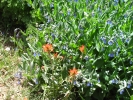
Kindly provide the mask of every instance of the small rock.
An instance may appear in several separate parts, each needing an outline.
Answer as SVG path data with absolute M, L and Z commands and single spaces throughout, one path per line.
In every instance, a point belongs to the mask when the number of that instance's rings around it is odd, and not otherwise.
M 10 51 L 10 47 L 6 47 L 5 49 L 6 51 Z

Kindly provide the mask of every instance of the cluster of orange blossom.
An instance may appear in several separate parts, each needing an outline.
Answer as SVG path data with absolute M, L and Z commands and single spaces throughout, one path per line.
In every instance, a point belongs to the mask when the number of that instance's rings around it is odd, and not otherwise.
M 70 76 L 76 76 L 78 72 L 79 71 L 75 68 L 71 69 L 69 71 Z
M 53 47 L 52 44 L 46 44 L 44 45 L 43 46 L 43 50 L 44 52 L 48 52 L 49 53 L 53 51 Z M 79 71 L 75 68 L 71 69 L 69 71 L 70 76 L 76 76 L 78 72 Z M 83 45 L 82 44 L 79 48 L 80 52 L 83 53 L 85 49 L 85 46 Z M 54 56 L 56 59 L 58 55 L 57 51 L 55 54 L 54 52 Z M 42 66 L 42 69 L 44 69 L 44 66 Z M 61 57 L 63 58 L 62 55 Z
M 48 52 L 48 53 L 53 51 L 53 47 L 52 44 L 46 44 L 42 46 L 44 47 L 43 48 L 44 52 Z
M 85 46 L 83 45 L 79 47 L 79 49 L 81 52 L 82 54 L 84 52 Z

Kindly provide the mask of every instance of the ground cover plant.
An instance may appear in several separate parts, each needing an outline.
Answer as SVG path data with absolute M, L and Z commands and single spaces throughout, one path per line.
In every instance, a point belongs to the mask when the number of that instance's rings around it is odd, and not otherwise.
M 127 100 L 132 99 L 133 92 L 132 87 L 133 79 L 132 81 L 133 57 L 133 28 L 133 0 L 91 0 L 93 1 L 85 0 L 56 0 L 52 1 L 52 0 L 47 1 L 43 0 L 27 0 L 27 4 L 31 7 L 35 9 L 31 11 L 32 17 L 36 19 L 30 24 L 25 32 L 21 32 L 24 39 L 19 38 L 19 39 L 12 38 L 20 52 L 22 59 L 23 63 L 18 66 L 24 71 L 23 76 L 27 79 L 24 83 L 25 86 L 30 86 L 31 90 L 29 99 L 34 100 L 100 100 Z

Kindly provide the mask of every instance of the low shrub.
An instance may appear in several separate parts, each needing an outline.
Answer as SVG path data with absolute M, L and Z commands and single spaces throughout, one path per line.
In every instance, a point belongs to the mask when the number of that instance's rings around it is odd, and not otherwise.
M 19 67 L 25 71 L 24 76 L 27 76 L 28 82 L 31 86 L 31 90 L 33 93 L 32 97 L 40 95 L 40 97 L 44 99 L 63 100 L 107 100 L 105 99 L 117 100 L 121 99 L 128 100 L 133 93 L 132 88 L 132 69 L 133 65 L 132 46 L 133 36 L 132 29 L 133 25 L 132 18 L 133 10 L 132 1 L 120 0 L 119 1 L 115 0 L 114 1 L 110 0 L 104 1 L 106 0 L 98 1 L 79 0 L 63 1 L 56 0 L 52 1 L 41 1 L 39 6 L 33 11 L 32 16 L 36 16 L 38 18 L 39 22 L 33 25 L 29 25 L 27 30 L 22 34 L 26 37 L 23 43 L 23 48 L 26 44 L 26 52 L 22 53 L 23 62 Z

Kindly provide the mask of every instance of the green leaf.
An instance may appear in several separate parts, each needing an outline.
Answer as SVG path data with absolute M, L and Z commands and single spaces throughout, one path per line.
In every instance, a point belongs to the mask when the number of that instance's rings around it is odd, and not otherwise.
M 106 80 L 107 80 L 108 82 L 109 78 L 106 74 L 105 79 Z
M 99 53 L 100 47 L 100 45 L 97 41 L 96 43 L 96 49 Z
M 133 95 L 131 95 L 130 98 L 130 100 L 133 100 Z

